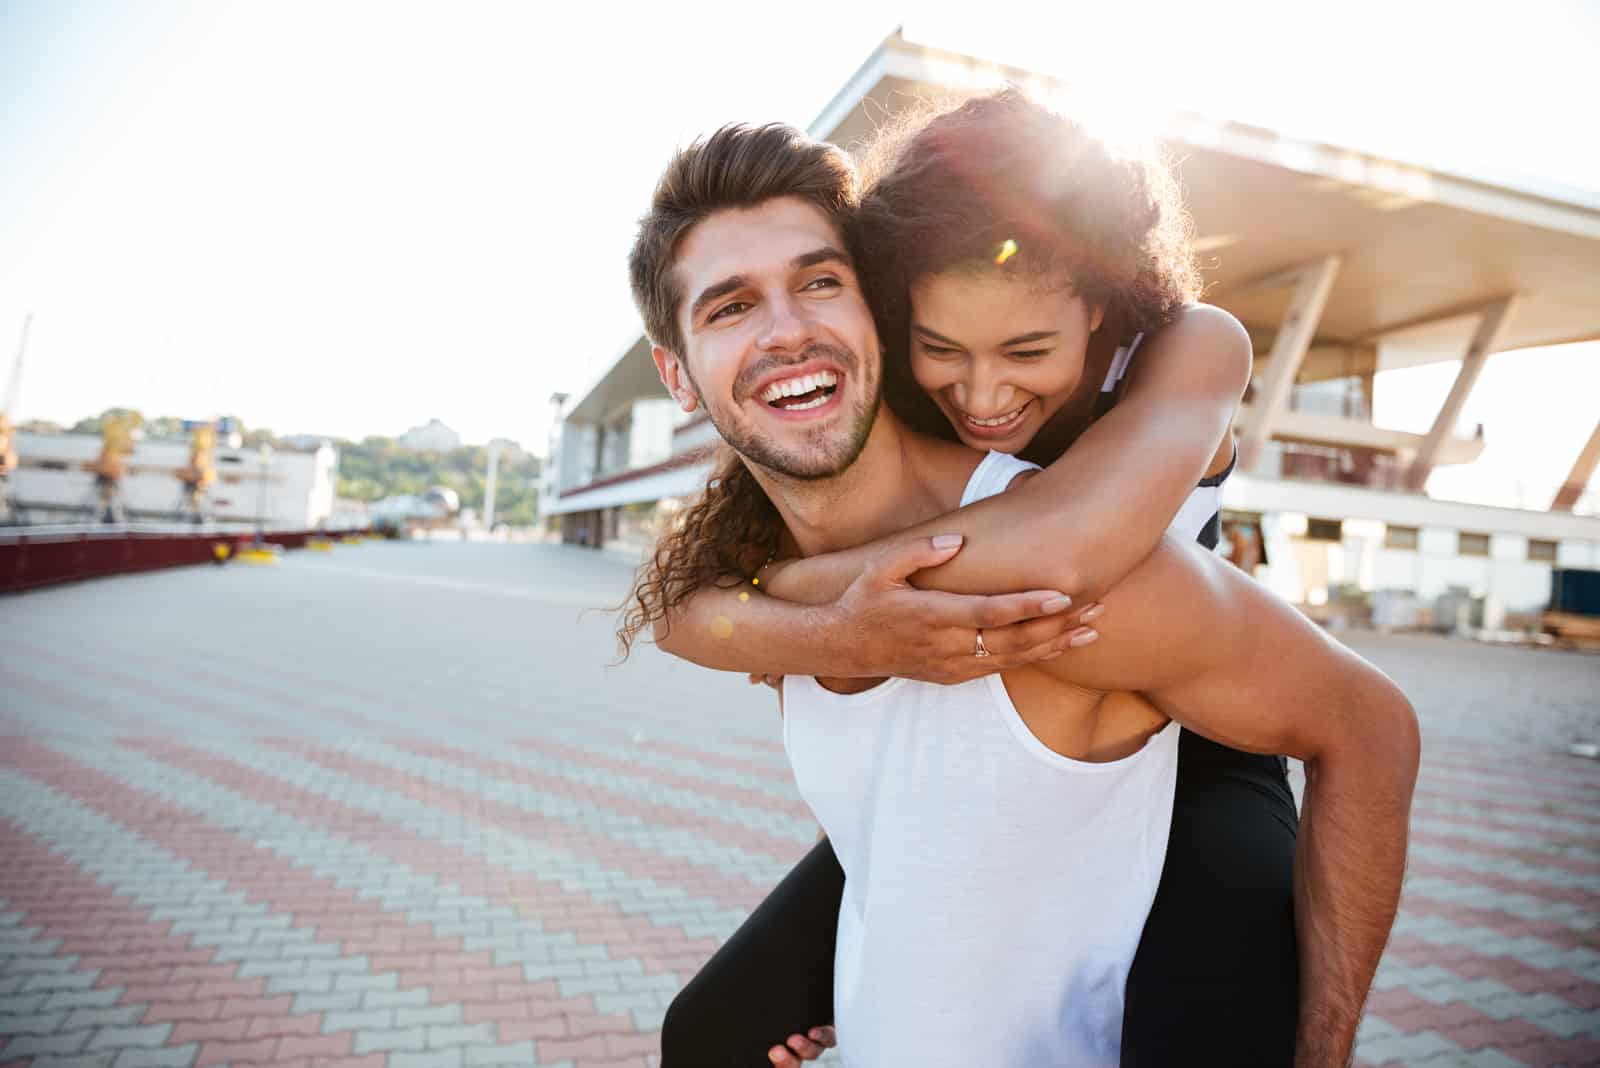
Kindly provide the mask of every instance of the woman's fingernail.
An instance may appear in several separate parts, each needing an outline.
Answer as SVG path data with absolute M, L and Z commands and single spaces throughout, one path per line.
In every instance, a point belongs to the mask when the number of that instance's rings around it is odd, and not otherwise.
M 1085 609 L 1080 616 L 1080 621 L 1085 622 L 1090 622 L 1102 615 L 1105 609 L 1104 603 L 1096 603 Z
M 1091 630 L 1074 634 L 1069 641 L 1069 647 L 1074 648 L 1080 647 L 1091 643 L 1097 640 L 1099 636 L 1097 631 Z
M 1065 595 L 1057 594 L 1042 602 L 1041 607 L 1044 614 L 1054 614 L 1063 611 L 1071 605 L 1071 598 Z
M 963 536 L 959 535 L 940 535 L 935 536 L 931 539 L 933 547 L 938 550 L 944 550 L 959 547 L 963 542 Z

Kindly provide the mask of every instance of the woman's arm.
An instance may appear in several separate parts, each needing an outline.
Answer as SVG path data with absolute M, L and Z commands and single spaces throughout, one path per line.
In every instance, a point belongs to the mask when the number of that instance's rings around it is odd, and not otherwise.
M 935 521 L 939 531 L 964 535 L 967 548 L 951 561 L 912 577 L 916 586 L 957 592 L 1002 591 L 1028 588 L 1036 579 L 1040 559 L 1052 560 L 1051 572 L 1067 582 L 1062 591 L 1082 605 L 1114 586 L 1157 546 L 1164 532 L 1209 466 L 1228 432 L 1251 373 L 1251 347 L 1248 333 L 1228 312 L 1206 305 L 1191 305 L 1143 345 L 1134 358 L 1125 395 L 1114 408 L 1085 431 L 1061 457 L 1024 484 Z M 911 535 L 934 532 L 926 525 L 904 532 Z
M 895 675 L 932 681 L 954 681 L 1032 661 L 1010 659 L 1034 651 L 1033 660 L 1059 652 L 1078 632 L 1076 615 L 1050 617 L 1004 627 L 1029 615 L 1012 602 L 961 604 L 920 599 L 909 588 L 913 573 L 866 575 L 873 560 L 903 562 L 937 535 L 963 535 L 963 551 L 929 555 L 914 576 L 914 586 L 968 594 L 1029 589 L 1041 557 L 1069 582 L 1063 592 L 1083 611 L 1147 555 L 1208 467 L 1232 420 L 1251 370 L 1249 335 L 1230 314 L 1210 306 L 1194 304 L 1149 340 L 1133 363 L 1126 395 L 1057 461 L 1024 484 L 882 542 L 764 569 L 765 597 L 743 590 L 702 589 L 656 634 L 666 652 L 715 669 L 762 673 L 871 677 Z M 981 625 L 994 658 L 980 661 L 971 656 L 972 630 Z
M 1229 429 L 1251 372 L 1251 344 L 1245 329 L 1229 313 L 1209 305 L 1191 305 L 1141 347 L 1133 361 L 1126 395 L 1049 467 L 1012 489 L 896 535 L 914 537 L 956 533 L 967 539 L 964 550 L 945 563 L 910 576 L 915 587 L 965 593 L 1029 589 L 1042 558 L 1069 584 L 1062 591 L 1082 606 L 1112 587 L 1156 547 L 1165 531 L 1211 463 Z M 766 579 L 773 597 L 823 606 L 839 596 L 882 544 L 872 543 L 855 549 L 784 564 Z

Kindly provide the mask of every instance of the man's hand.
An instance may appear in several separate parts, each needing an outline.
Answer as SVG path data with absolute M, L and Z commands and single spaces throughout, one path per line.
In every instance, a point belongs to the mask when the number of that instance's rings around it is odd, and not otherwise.
M 778 1068 L 796 1068 L 803 1061 L 814 1061 L 820 1058 L 827 1049 L 834 1048 L 837 1043 L 835 1029 L 831 1026 L 812 1027 L 807 1035 L 790 1035 L 785 1044 L 772 1047 L 768 1054 L 769 1060 Z
M 891 541 L 836 602 L 823 608 L 826 628 L 835 636 L 839 648 L 840 676 L 868 678 L 893 676 L 949 685 L 1049 659 L 1095 640 L 1099 634 L 1086 624 L 1098 617 L 1104 606 L 1090 603 L 1070 612 L 1071 601 L 1058 591 L 1042 590 L 991 596 L 954 594 L 916 589 L 907 580 L 913 573 L 949 561 L 961 548 L 960 536 L 918 537 Z M 989 657 L 975 656 L 979 630 Z

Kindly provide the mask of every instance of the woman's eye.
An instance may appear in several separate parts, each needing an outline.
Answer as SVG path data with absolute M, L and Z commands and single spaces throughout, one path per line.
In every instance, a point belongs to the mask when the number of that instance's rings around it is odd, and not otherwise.
M 708 322 L 715 321 L 729 314 L 736 314 L 750 306 L 744 302 L 731 302 L 715 311 L 712 315 L 708 317 Z
M 958 354 L 958 350 L 924 343 L 923 348 L 924 352 L 929 355 L 935 357 L 943 357 L 952 356 Z
M 1014 358 L 1032 359 L 1042 357 L 1048 355 L 1051 350 L 1047 349 L 1040 349 L 1036 350 L 1011 351 L 1008 355 Z

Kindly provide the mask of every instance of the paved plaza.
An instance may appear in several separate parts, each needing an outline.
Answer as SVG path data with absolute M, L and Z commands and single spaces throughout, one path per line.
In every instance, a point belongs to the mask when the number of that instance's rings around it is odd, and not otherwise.
M 609 555 L 558 546 L 393 542 L 287 555 L 277 566 L 193 568 L 97 581 L 0 600 L 0 1067 L 101 1066 L 645 1066 L 671 995 L 809 845 L 817 832 L 786 771 L 773 695 L 738 678 L 701 671 L 644 648 L 625 666 L 612 666 L 611 615 L 587 609 L 620 601 L 629 570 Z M 1576 1067 L 1600 1062 L 1600 763 L 1565 754 L 1571 741 L 1600 741 L 1600 657 L 1361 633 L 1348 640 L 1402 683 L 1423 716 L 1425 744 L 1404 906 L 1361 1031 L 1360 1064 Z

